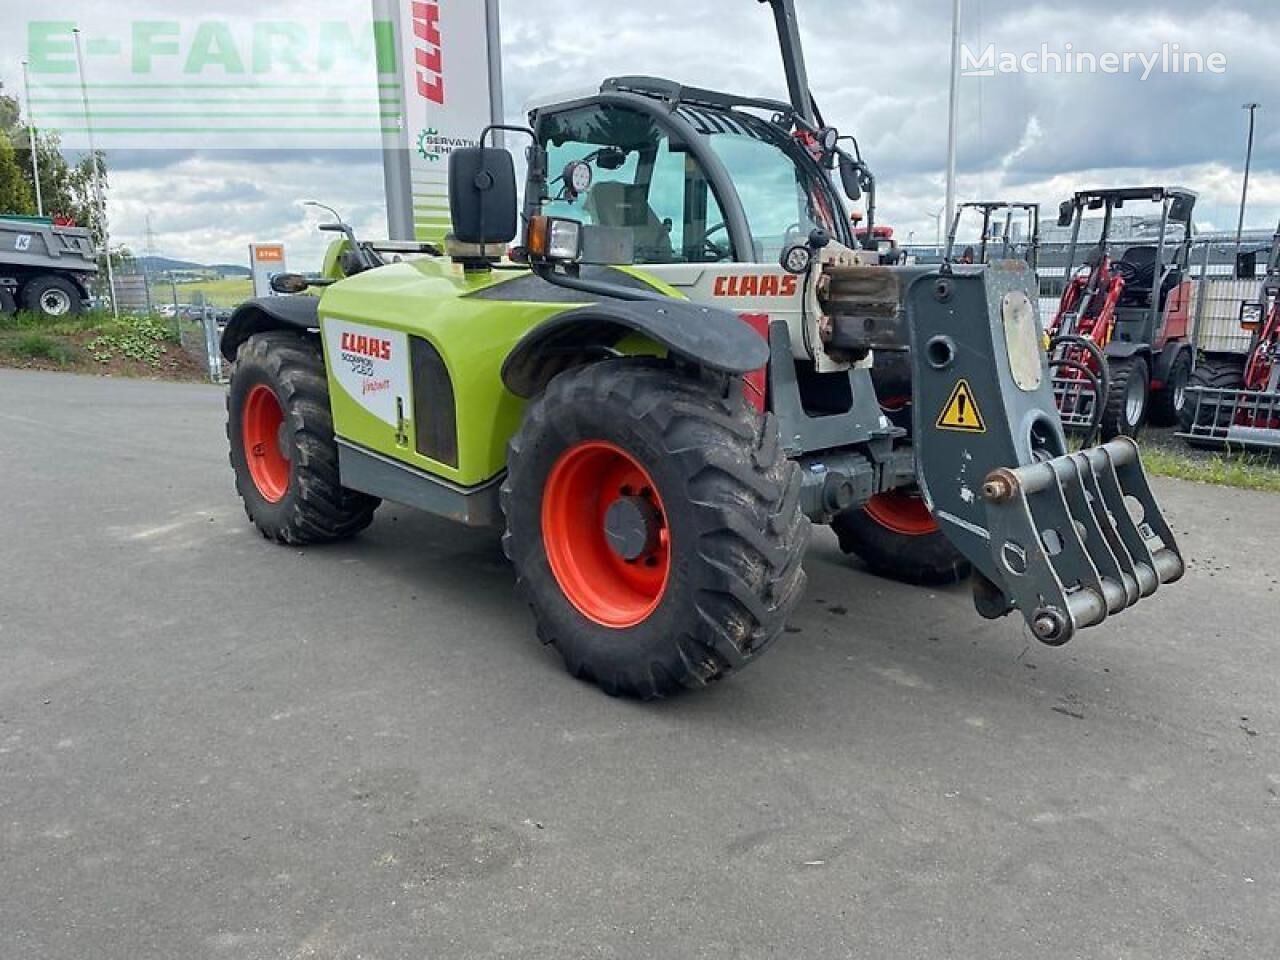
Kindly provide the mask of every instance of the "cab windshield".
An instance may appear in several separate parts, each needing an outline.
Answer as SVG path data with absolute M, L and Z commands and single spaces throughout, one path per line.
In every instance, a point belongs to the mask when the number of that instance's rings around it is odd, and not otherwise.
M 791 142 L 763 121 L 741 113 L 730 114 L 685 108 L 680 111 L 708 141 L 712 149 L 727 169 L 744 207 L 755 246 L 752 259 L 760 263 L 776 260 L 787 246 L 805 241 L 814 228 L 821 228 L 840 240 L 834 196 L 828 181 L 806 163 L 799 145 Z

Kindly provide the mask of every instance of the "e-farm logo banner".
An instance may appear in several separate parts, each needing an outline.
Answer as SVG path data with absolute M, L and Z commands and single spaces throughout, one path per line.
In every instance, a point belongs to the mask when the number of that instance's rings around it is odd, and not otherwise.
M 380 148 L 389 134 L 406 137 L 406 86 L 392 22 L 375 20 L 371 15 L 290 21 L 240 17 L 125 20 L 104 16 L 105 4 L 81 21 L 32 18 L 16 25 L 25 30 L 31 115 L 37 128 L 58 131 L 69 149 L 85 149 L 91 131 L 99 149 L 187 149 L 191 148 L 278 149 Z M 327 7 L 350 10 L 350 3 Z

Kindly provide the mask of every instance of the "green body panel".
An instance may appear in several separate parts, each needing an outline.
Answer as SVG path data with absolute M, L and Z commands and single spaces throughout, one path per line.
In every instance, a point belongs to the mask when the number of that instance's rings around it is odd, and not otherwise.
M 466 272 L 446 259 L 427 258 L 388 266 L 346 279 L 325 290 L 320 306 L 335 432 L 340 438 L 429 473 L 461 487 L 473 487 L 487 482 L 505 470 L 507 444 L 521 423 L 525 402 L 506 389 L 501 379 L 501 367 L 513 348 L 530 330 L 565 311 L 580 308 L 582 303 L 537 303 L 469 297 L 476 292 L 526 275 L 520 271 Z M 456 409 L 458 464 L 454 467 L 423 456 L 415 448 L 412 397 L 403 396 L 401 423 L 392 425 L 372 413 L 340 383 L 331 335 L 335 325 L 353 323 L 425 339 L 440 353 L 452 379 Z M 661 355 L 659 346 L 635 335 L 619 346 L 624 352 L 636 355 Z

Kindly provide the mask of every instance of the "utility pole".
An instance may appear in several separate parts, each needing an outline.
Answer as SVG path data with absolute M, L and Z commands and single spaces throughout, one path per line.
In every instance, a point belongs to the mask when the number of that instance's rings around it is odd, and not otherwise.
M 955 210 L 957 165 L 959 105 L 959 73 L 960 61 L 962 0 L 953 0 L 953 15 L 951 49 L 949 110 L 945 210 L 946 214 L 949 218 Z
M 44 211 L 37 145 L 37 136 L 34 117 L 32 110 L 30 92 L 29 63 L 25 58 L 21 63 L 23 72 L 26 112 L 32 162 L 33 178 L 38 215 L 44 217 Z
M 1262 104 L 1255 102 L 1243 104 L 1242 109 L 1249 111 L 1249 126 L 1245 167 L 1236 243 L 1236 251 L 1238 255 L 1241 245 L 1246 213 L 1252 156 L 1254 145 L 1256 112 Z
M 114 268 L 111 257 L 109 227 L 104 193 L 92 126 L 80 31 L 78 27 L 73 32 L 81 90 L 87 130 L 96 204 L 103 234 L 103 243 L 113 315 L 118 319 L 119 313 L 114 274 Z

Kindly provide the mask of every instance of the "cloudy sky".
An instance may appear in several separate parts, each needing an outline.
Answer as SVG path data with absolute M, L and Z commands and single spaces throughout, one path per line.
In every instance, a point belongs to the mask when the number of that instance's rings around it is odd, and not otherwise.
M 1104 0 L 965 0 L 963 40 L 976 54 L 993 44 L 997 57 L 1066 49 L 1101 55 L 1193 53 L 1226 65 L 1218 72 L 1126 74 L 1000 73 L 961 81 L 960 200 L 1007 196 L 1055 204 L 1081 186 L 1179 182 L 1202 193 L 1197 218 L 1202 229 L 1235 230 L 1247 132 L 1246 101 L 1261 101 L 1248 226 L 1271 230 L 1280 214 L 1280 28 L 1273 0 L 1163 0 L 1158 4 Z M 382 173 L 377 152 L 320 147 L 302 150 L 192 148 L 169 140 L 167 150 L 112 147 L 109 206 L 114 240 L 145 250 L 149 215 L 158 253 L 205 262 L 242 262 L 250 240 L 286 242 L 292 267 L 314 267 L 325 242 L 313 229 L 320 217 L 299 207 L 300 200 L 313 196 L 339 208 L 368 235 L 385 233 Z M 857 135 L 880 180 L 881 219 L 919 242 L 931 242 L 944 193 L 950 11 L 948 0 L 797 0 L 815 93 L 828 120 Z M 689 84 L 785 98 L 782 69 L 767 8 L 751 0 L 649 0 L 631 5 L 597 0 L 502 0 L 507 113 L 514 121 L 538 93 L 588 87 L 607 75 L 662 74 Z M 59 0 L 55 17 L 80 22 L 87 38 L 125 22 L 181 17 L 185 31 L 212 17 L 236 24 L 257 18 L 349 19 L 367 11 L 367 0 L 278 0 L 268 11 L 251 0 L 206 0 L 194 14 L 157 0 Z M 21 59 L 28 55 L 26 30 L 0 33 L 0 77 L 10 91 L 21 87 Z M 34 0 L 0 0 L 6 15 L 49 16 Z

